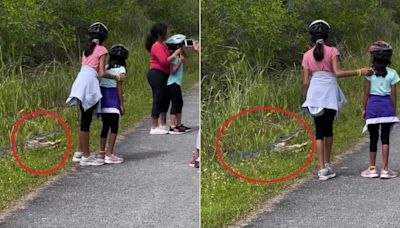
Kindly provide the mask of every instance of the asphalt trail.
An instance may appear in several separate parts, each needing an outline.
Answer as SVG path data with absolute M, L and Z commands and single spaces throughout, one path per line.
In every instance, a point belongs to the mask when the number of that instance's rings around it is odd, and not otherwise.
M 0 222 L 0 227 L 94 227 L 199 227 L 199 176 L 198 169 L 187 166 L 195 146 L 199 122 L 199 88 L 197 86 L 184 95 L 184 124 L 193 127 L 193 132 L 182 135 L 149 135 L 150 119 L 144 120 L 126 134 L 117 145 L 117 151 L 124 156 L 126 162 L 120 165 L 106 165 L 99 167 L 80 167 L 58 180 L 43 191 L 23 208 L 18 210 Z
M 350 227 L 400 227 L 400 178 L 388 180 L 362 178 L 359 173 L 368 167 L 368 158 L 369 144 L 365 143 L 360 149 L 350 154 L 345 156 L 343 160 L 334 166 L 334 170 L 336 170 L 338 177 L 325 182 L 320 182 L 315 179 L 306 181 L 293 191 L 289 193 L 277 204 L 273 207 L 271 212 L 265 212 L 243 227 L 339 227 L 343 228 Z M 389 165 L 393 170 L 400 170 L 400 126 L 396 127 L 391 136 L 391 144 L 390 148 L 391 154 Z M 378 155 L 378 166 L 380 169 L 380 161 L 381 153 L 379 144 Z

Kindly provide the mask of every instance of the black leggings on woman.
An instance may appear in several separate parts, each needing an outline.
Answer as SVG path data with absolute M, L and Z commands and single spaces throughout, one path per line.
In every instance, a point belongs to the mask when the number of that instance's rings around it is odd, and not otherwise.
M 107 138 L 108 134 L 111 128 L 111 133 L 116 134 L 118 133 L 119 125 L 119 114 L 115 113 L 102 113 L 101 115 L 103 124 L 101 134 L 101 138 Z
M 80 107 L 81 115 L 80 130 L 84 132 L 89 132 L 90 127 L 92 120 L 94 109 L 97 106 L 95 105 L 85 111 L 84 110 L 84 109 L 81 105 Z
M 324 109 L 324 111 L 323 115 L 315 117 L 314 116 L 314 120 L 316 131 L 316 139 L 319 140 L 323 140 L 325 136 L 326 137 L 332 137 L 333 135 L 333 123 L 336 113 L 336 111 L 331 109 Z
M 167 88 L 167 82 L 169 75 L 159 70 L 155 69 L 150 69 L 147 75 L 147 78 L 152 90 L 153 96 L 153 100 L 151 116 L 154 118 L 158 118 L 160 114 L 160 113 L 167 112 L 168 110 L 169 104 L 169 100 Z
M 392 123 L 382 123 L 380 124 L 369 124 L 368 127 L 369 132 L 370 136 L 370 152 L 377 152 L 377 145 L 379 137 L 379 129 L 381 125 L 381 137 L 382 145 L 386 144 L 388 145 L 389 144 L 390 132 Z

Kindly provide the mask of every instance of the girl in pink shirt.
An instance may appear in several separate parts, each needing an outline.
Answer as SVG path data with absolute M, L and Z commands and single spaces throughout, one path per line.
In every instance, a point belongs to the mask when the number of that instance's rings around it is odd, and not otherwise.
M 82 64 L 81 69 L 71 88 L 71 92 L 66 102 L 68 106 L 80 105 L 81 115 L 80 131 L 78 137 L 77 150 L 73 157 L 73 162 L 80 162 L 81 166 L 94 165 L 100 165 L 104 164 L 104 160 L 100 159 L 95 156 L 90 156 L 89 147 L 89 131 L 92 119 L 93 113 L 99 113 L 100 106 L 98 105 L 100 100 L 102 97 L 97 76 L 118 80 L 123 80 L 124 75 L 112 75 L 106 72 L 105 67 L 105 62 L 107 53 L 107 49 L 103 46 L 103 42 L 107 39 L 108 32 L 107 27 L 103 24 L 98 22 L 91 25 L 88 30 L 88 39 L 82 58 Z
M 150 70 L 148 71 L 147 78 L 152 90 L 153 96 L 153 102 L 151 114 L 152 124 L 150 134 L 168 134 L 170 128 L 166 126 L 166 115 L 169 105 L 169 100 L 167 88 L 167 81 L 169 76 L 171 63 L 182 51 L 178 48 L 174 53 L 170 54 L 165 42 L 167 38 L 167 26 L 161 23 L 157 23 L 152 28 L 146 40 L 146 48 L 150 55 Z M 160 120 L 160 126 L 159 123 L 159 118 Z
M 307 96 L 306 100 L 302 106 L 313 116 L 316 131 L 315 135 L 316 141 L 316 150 L 319 161 L 319 169 L 318 176 L 321 181 L 327 180 L 336 176 L 329 165 L 333 141 L 333 121 L 336 114 L 346 102 L 345 98 L 336 81 L 336 78 L 345 77 L 366 75 L 370 73 L 369 68 L 364 68 L 355 70 L 345 71 L 341 70 L 339 66 L 339 52 L 336 48 L 325 45 L 328 35 L 330 31 L 330 27 L 328 23 L 322 20 L 316 20 L 309 25 L 309 32 L 314 46 L 304 54 L 302 63 L 303 69 L 303 81 L 304 87 L 307 92 Z

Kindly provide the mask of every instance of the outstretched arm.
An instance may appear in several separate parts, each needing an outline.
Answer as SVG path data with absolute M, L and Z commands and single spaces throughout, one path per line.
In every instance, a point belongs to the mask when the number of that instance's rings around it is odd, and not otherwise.
M 366 79 L 364 81 L 363 91 L 362 102 L 362 116 L 363 114 L 362 118 L 364 119 L 364 116 L 368 100 L 368 99 L 370 92 L 370 81 Z
M 366 75 L 371 75 L 372 73 L 370 69 L 368 68 L 362 68 L 355 70 L 346 70 L 348 71 L 341 70 L 339 61 L 338 56 L 334 56 L 332 59 L 332 61 L 333 73 L 335 74 L 337 78 L 348 77 Z
M 125 78 L 125 75 L 119 74 L 121 75 L 113 75 L 108 73 L 105 69 L 106 63 L 106 55 L 102 55 L 100 58 L 99 67 L 99 71 L 98 75 L 102 78 L 105 78 L 117 80 L 117 81 L 122 80 Z

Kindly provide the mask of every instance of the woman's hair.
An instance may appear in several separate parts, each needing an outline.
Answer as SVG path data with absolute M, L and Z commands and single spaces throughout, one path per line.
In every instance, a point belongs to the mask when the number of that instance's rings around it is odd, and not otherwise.
M 379 77 L 379 76 L 384 77 L 387 75 L 387 71 L 386 67 L 391 64 L 391 61 L 388 59 L 382 59 L 376 58 L 372 56 L 372 68 L 374 69 L 375 73 L 375 75 Z
M 98 44 L 102 45 L 105 40 L 104 41 L 104 37 L 98 34 L 89 34 L 88 37 L 85 47 L 84 51 L 84 55 L 87 57 L 91 55 L 93 52 L 97 44 Z
M 107 71 L 108 70 L 112 68 L 116 68 L 122 66 L 126 68 L 126 59 L 121 57 L 122 56 L 110 55 L 108 63 Z
M 160 37 L 158 36 L 166 37 L 167 33 L 167 25 L 166 25 L 162 23 L 157 23 L 153 25 L 149 34 L 147 35 L 145 45 L 147 51 L 150 52 L 153 45 L 157 40 Z
M 322 61 L 324 57 L 324 44 L 328 37 L 328 34 L 324 33 L 311 33 L 311 40 L 315 45 L 313 52 L 313 55 L 316 61 Z

